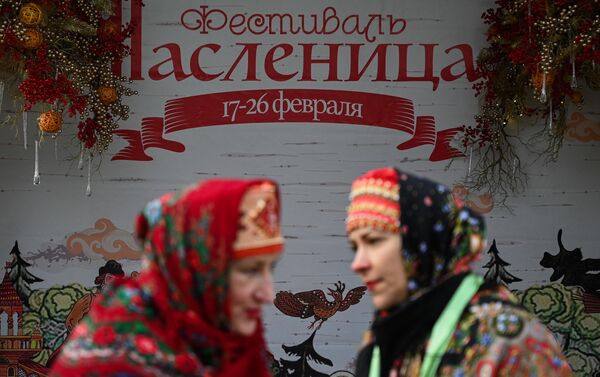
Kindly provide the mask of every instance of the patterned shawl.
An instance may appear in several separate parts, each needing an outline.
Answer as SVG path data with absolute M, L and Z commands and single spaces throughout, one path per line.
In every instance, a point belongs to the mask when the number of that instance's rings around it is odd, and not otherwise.
M 158 376 L 250 376 L 267 377 L 265 342 L 260 324 L 255 334 L 249 337 L 236 336 L 228 331 L 229 319 L 228 271 L 233 259 L 233 246 L 237 232 L 241 199 L 250 187 L 269 181 L 257 180 L 209 180 L 175 194 L 169 193 L 149 203 L 137 219 L 136 232 L 144 244 L 145 257 L 140 275 L 136 279 L 117 279 L 110 291 L 97 300 L 85 320 L 75 328 L 52 369 L 51 376 L 105 376 L 109 377 Z

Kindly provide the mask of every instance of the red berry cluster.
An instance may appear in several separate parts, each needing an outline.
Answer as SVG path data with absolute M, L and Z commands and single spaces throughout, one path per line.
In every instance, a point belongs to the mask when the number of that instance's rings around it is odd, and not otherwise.
M 97 140 L 95 131 L 99 127 L 95 120 L 91 118 L 87 118 L 85 121 L 81 121 L 78 125 L 79 130 L 77 135 L 79 140 L 84 144 L 85 148 L 92 148 L 95 144 Z
M 24 98 L 24 110 L 29 111 L 35 103 L 43 102 L 53 104 L 57 103 L 68 109 L 69 116 L 74 116 L 78 113 L 82 113 L 86 105 L 86 99 L 73 87 L 73 83 L 63 74 L 53 75 L 51 63 L 48 60 L 46 54 L 46 47 L 42 46 L 37 51 L 35 55 L 25 61 L 27 76 L 18 87 Z

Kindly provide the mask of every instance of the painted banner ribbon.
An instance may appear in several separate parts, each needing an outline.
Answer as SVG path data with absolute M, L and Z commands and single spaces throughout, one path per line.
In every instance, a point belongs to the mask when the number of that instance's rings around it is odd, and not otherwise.
M 117 130 L 113 133 L 130 143 L 113 156 L 111 160 L 149 161 L 153 159 L 144 152 L 150 148 L 160 148 L 179 153 L 185 151 L 185 145 L 179 142 L 165 139 L 164 135 L 187 129 L 214 126 L 242 124 L 303 122 L 304 123 L 333 123 L 388 128 L 407 133 L 413 137 L 398 145 L 397 149 L 404 150 L 424 145 L 434 145 L 429 161 L 438 161 L 463 156 L 461 152 L 450 145 L 452 138 L 460 131 L 460 127 L 436 131 L 434 116 L 415 116 L 413 102 L 405 98 L 379 94 L 349 91 L 294 89 L 269 89 L 226 92 L 206 94 L 174 99 L 166 101 L 164 118 L 150 117 L 142 119 L 141 130 Z

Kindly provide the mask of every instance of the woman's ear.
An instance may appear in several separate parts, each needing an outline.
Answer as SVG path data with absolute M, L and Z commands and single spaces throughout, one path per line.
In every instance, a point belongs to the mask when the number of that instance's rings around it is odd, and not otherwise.
M 470 248 L 471 254 L 478 254 L 484 250 L 486 246 L 486 240 L 482 238 L 480 234 L 472 234 L 470 237 Z

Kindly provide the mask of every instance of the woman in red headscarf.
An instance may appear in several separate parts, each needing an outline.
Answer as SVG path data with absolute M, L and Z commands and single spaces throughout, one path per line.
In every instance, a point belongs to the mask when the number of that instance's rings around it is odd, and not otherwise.
M 275 182 L 264 180 L 209 180 L 176 194 L 170 193 L 149 203 L 137 218 L 136 231 L 144 245 L 145 256 L 141 273 L 137 278 L 117 279 L 110 290 L 95 302 L 89 314 L 73 331 L 57 361 L 53 364 L 50 376 L 100 376 L 104 377 L 189 376 L 221 377 L 232 376 L 269 376 L 266 365 L 267 353 L 261 323 L 261 306 L 273 302 L 272 270 L 283 248 L 279 224 L 279 194 Z

